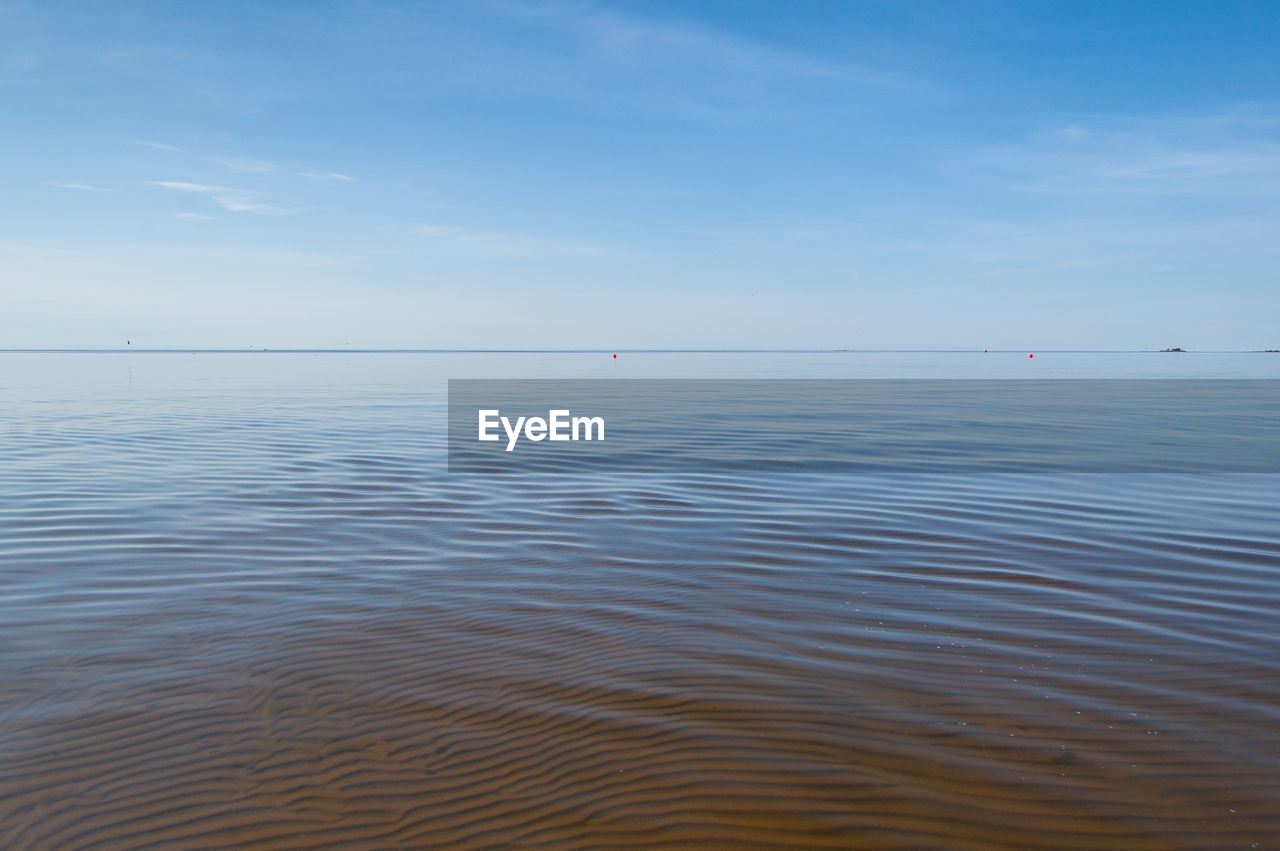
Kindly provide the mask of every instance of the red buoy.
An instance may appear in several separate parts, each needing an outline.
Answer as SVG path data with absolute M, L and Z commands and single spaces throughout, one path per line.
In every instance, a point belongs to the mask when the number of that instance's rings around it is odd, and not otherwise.
M 617 355 L 615 352 L 612 356 L 613 359 L 617 359 Z
M 1034 354 L 1033 353 L 1029 353 L 1028 357 L 1030 358 L 1034 358 Z

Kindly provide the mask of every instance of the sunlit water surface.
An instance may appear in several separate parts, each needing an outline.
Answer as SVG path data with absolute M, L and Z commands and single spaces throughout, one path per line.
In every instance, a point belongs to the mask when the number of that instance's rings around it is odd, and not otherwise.
M 1280 477 L 1237 475 L 447 475 L 444 460 L 444 379 L 468 377 L 815 377 L 819 378 L 1280 377 L 1280 354 L 953 353 L 514 353 L 0 353 L 0 848 L 551 846 L 1274 848 L 1280 828 Z

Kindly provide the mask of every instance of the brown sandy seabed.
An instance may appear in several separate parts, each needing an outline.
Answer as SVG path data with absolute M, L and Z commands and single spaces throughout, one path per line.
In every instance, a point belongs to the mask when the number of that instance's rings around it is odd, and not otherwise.
M 583 618 L 558 614 L 555 598 L 481 608 L 471 613 L 409 597 L 362 605 L 330 601 L 319 610 L 245 624 L 229 636 L 210 621 L 176 631 L 165 613 L 122 619 L 76 639 L 76 650 L 5 677 L 0 765 L 0 845 L 7 849 L 221 847 L 783 847 L 1084 848 L 1274 847 L 1280 824 L 1275 732 L 1260 718 L 1251 732 L 1246 708 L 1275 698 L 1248 684 L 1273 674 L 1245 664 L 1213 671 L 1214 704 L 1193 697 L 1206 688 L 1206 673 L 1162 663 L 1143 671 L 1143 652 L 1117 651 L 1114 663 L 1140 673 L 1127 688 L 1105 677 L 1095 683 L 1052 668 L 1014 678 L 1005 649 L 986 652 L 980 636 L 951 633 L 932 663 L 869 630 L 860 648 L 832 633 L 830 652 L 810 645 L 807 658 L 753 654 L 747 625 L 682 628 L 683 611 L 638 617 L 599 601 Z M 1105 709 L 1136 702 L 1154 709 L 1157 721 Z M 1116 638 L 1102 625 L 1089 636 L 1104 645 Z M 1029 626 L 1005 617 L 995 633 Z
M 0 481 L 0 849 L 529 847 L 1280 848 L 1280 542 L 1275 481 L 1201 479 L 927 481 L 802 479 L 528 483 L 514 495 L 421 472 L 417 435 L 377 431 L 378 451 L 353 452 L 375 407 L 355 406 L 348 422 L 332 414 L 216 421 L 206 403 L 135 425 L 137 411 L 120 412 L 117 435 L 101 420 L 46 430 L 28 413 Z

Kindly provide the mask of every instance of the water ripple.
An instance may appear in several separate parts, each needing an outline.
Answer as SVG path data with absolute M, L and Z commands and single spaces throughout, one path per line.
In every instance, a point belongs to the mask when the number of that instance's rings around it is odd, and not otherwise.
M 1280 483 L 1272 476 L 905 475 L 447 476 L 439 394 L 384 381 L 360 390 L 158 392 L 122 408 L 117 396 L 17 401 L 0 415 L 0 845 L 6 848 L 564 846 L 1204 848 L 1267 846 L 1280 832 Z

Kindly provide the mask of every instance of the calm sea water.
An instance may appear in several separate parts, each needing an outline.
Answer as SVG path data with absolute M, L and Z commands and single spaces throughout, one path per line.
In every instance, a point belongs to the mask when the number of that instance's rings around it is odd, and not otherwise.
M 1280 836 L 1280 475 L 927 475 L 741 474 L 449 475 L 444 467 L 446 378 L 602 377 L 1007 378 L 1280 378 L 1280 354 L 1020 353 L 591 353 L 0 353 L 0 848 L 682 846 L 1267 848 Z

